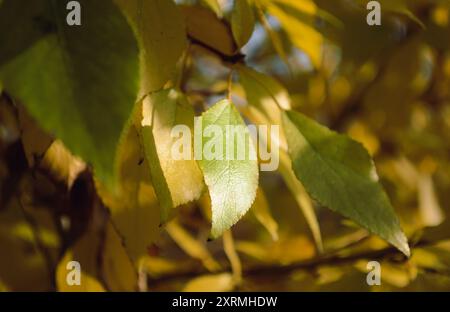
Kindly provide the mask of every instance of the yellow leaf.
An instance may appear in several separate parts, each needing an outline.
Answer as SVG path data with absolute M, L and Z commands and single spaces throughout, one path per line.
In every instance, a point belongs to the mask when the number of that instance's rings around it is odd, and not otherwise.
M 241 283 L 242 279 L 242 265 L 239 257 L 236 251 L 232 234 L 231 230 L 226 230 L 228 231 L 224 232 L 223 239 L 224 250 L 227 257 L 231 265 L 233 279 L 233 283 L 237 285 Z
M 174 2 L 171 0 L 114 0 L 125 13 L 131 22 L 141 46 L 141 84 L 139 98 L 150 92 L 162 88 L 175 72 L 176 64 L 186 47 L 187 43 L 185 29 L 182 16 Z
M 136 290 L 137 284 L 137 272 L 132 262 L 127 253 L 122 241 L 117 232 L 113 227 L 111 222 L 108 222 L 105 233 L 104 242 L 104 248 L 102 256 L 102 275 L 104 278 L 106 284 L 111 291 L 132 291 Z
M 277 81 L 273 78 L 269 76 L 242 65 L 237 64 L 236 67 L 238 70 L 240 76 L 240 80 L 245 90 L 249 104 L 260 106 L 262 107 L 267 115 L 282 108 L 282 109 L 287 110 L 291 109 L 290 98 L 286 89 Z M 266 104 L 265 102 L 272 102 Z
M 223 292 L 230 291 L 234 288 L 232 275 L 229 273 L 221 273 L 223 274 L 211 275 L 206 275 L 198 277 L 188 282 L 183 289 L 184 292 Z
M 180 265 L 180 262 L 160 257 L 147 256 L 147 257 L 142 258 L 141 262 L 141 266 L 143 270 L 147 275 L 151 277 L 156 278 L 160 276 L 168 275 L 174 272 L 178 272 L 187 266 Z
M 312 23 L 307 23 L 303 21 L 297 16 L 293 15 L 274 3 L 270 3 L 267 7 L 268 12 L 279 20 L 284 29 L 287 33 L 290 39 L 295 46 L 306 53 L 310 58 L 312 63 L 316 68 L 320 68 L 322 61 L 322 54 L 323 38 L 321 34 L 313 28 Z
M 57 268 L 56 275 L 56 279 L 57 283 L 58 291 L 65 292 L 103 292 L 106 290 L 103 286 L 98 280 L 97 278 L 91 275 L 87 272 L 83 270 L 80 273 L 80 285 L 70 285 L 67 281 L 67 276 L 70 272 L 71 266 L 67 270 L 67 265 L 74 259 L 74 255 L 71 249 L 64 256 L 61 260 Z
M 39 215 L 34 215 L 18 203 L 16 198 L 6 207 L 1 207 L 0 212 L 0 244 L 1 248 L 0 265 L 0 274 L 1 280 L 10 291 L 47 291 L 51 290 L 51 276 L 49 271 L 48 264 L 54 265 L 48 262 L 53 260 L 53 252 L 57 253 L 58 243 L 58 239 L 53 229 L 42 226 L 52 221 L 52 217 L 47 210 L 39 209 L 31 207 L 34 213 L 41 211 Z M 25 220 L 34 220 L 34 227 Z M 49 251 L 48 255 L 46 256 L 42 247 Z M 26 213 L 29 219 L 25 218 Z
M 279 263 L 285 265 L 295 262 L 311 259 L 315 254 L 314 246 L 309 239 L 304 236 L 293 236 L 281 239 L 277 241 L 264 245 L 264 244 L 248 241 L 236 241 L 236 249 L 242 253 L 265 263 Z
M 277 3 L 291 6 L 296 9 L 306 14 L 311 15 L 313 16 L 317 14 L 318 10 L 317 6 L 315 5 L 314 1 L 310 0 L 300 0 L 302 1 L 294 0 L 274 0 L 274 2 L 278 2 Z
M 267 201 L 266 197 L 262 189 L 258 188 L 257 194 L 253 205 L 251 209 L 253 212 L 256 218 L 266 229 L 271 236 L 274 241 L 278 240 L 278 224 L 273 218 L 270 211 L 269 205 Z
M 118 159 L 119 184 L 120 188 L 117 194 L 111 194 L 97 182 L 96 187 L 105 205 L 110 209 L 113 222 L 120 234 L 123 238 L 126 250 L 136 264 L 142 255 L 146 255 L 147 247 L 153 243 L 159 233 L 159 209 L 154 191 L 148 181 L 149 173 L 141 146 L 141 135 L 134 125 L 131 125 L 126 133 L 119 146 Z
M 96 292 L 108 290 L 111 291 L 132 291 L 136 289 L 137 281 L 137 275 L 136 271 L 111 223 L 107 221 L 104 234 L 97 229 L 92 228 L 96 225 L 92 223 L 85 234 L 68 250 L 60 261 L 57 267 L 56 276 L 57 285 L 59 291 L 70 292 Z M 67 282 L 67 277 L 73 268 L 67 266 L 71 261 L 75 261 L 79 263 L 81 271 L 80 285 L 72 285 Z
M 273 78 L 256 71 L 248 67 L 240 65 L 236 65 L 239 75 L 239 80 L 245 92 L 248 105 L 256 107 L 263 115 L 255 120 L 251 118 L 252 122 L 256 122 L 261 125 L 277 125 L 281 128 L 282 124 L 281 119 L 281 109 L 289 110 L 291 106 L 289 94 L 283 86 Z M 286 140 L 283 133 L 280 131 L 279 138 L 275 137 L 269 139 L 279 146 L 285 150 L 287 146 Z M 255 112 L 250 109 L 250 113 L 259 114 L 259 112 Z
M 51 145 L 46 152 L 43 158 L 41 163 L 41 167 L 48 170 L 54 176 L 70 188 L 76 178 L 82 171 L 86 169 L 86 165 L 80 158 L 73 155 L 64 145 L 61 140 L 55 140 Z
M 430 174 L 422 173 L 419 178 L 418 183 L 419 212 L 424 226 L 437 226 L 443 222 L 445 218 L 444 214 L 438 201 L 435 190 L 433 180 Z
M 200 0 L 200 3 L 206 7 L 210 8 L 219 18 L 221 18 L 223 14 L 222 15 L 222 10 L 218 0 Z
M 264 28 L 268 35 L 273 47 L 278 55 L 283 61 L 286 65 L 289 70 L 290 66 L 287 54 L 283 45 L 283 44 L 282 40 L 278 32 L 275 31 L 271 26 L 265 15 L 265 13 L 257 1 L 256 4 L 256 10 L 258 19 L 261 24 Z
M 56 271 L 56 279 L 58 291 L 67 292 L 98 292 L 105 291 L 104 285 L 100 281 L 100 269 L 98 261 L 98 254 L 100 246 L 100 232 L 91 232 L 87 231 L 70 249 L 68 249 L 58 264 Z M 80 285 L 68 283 L 68 275 L 74 269 L 68 265 L 74 260 L 80 264 Z
M 211 255 L 206 247 L 202 243 L 195 239 L 174 220 L 170 222 L 166 225 L 166 229 L 168 233 L 172 238 L 185 253 L 194 258 L 202 262 L 206 269 L 212 272 L 220 269 L 220 265 L 216 261 Z
M 143 141 L 146 158 L 149 164 L 151 176 L 155 191 L 161 206 L 161 218 L 163 222 L 167 221 L 171 213 L 172 208 L 181 205 L 199 198 L 203 189 L 203 176 L 193 156 L 193 149 L 191 149 L 191 155 L 190 159 L 174 159 L 172 151 L 175 142 L 183 138 L 174 138 L 172 135 L 172 130 L 174 126 L 181 125 L 187 126 L 193 133 L 194 113 L 185 96 L 172 89 L 154 93 L 145 98 L 143 104 L 143 116 L 142 123 Z
M 348 130 L 348 135 L 355 140 L 363 144 L 363 145 L 368 151 L 371 156 L 375 155 L 378 151 L 380 146 L 379 140 L 365 124 L 358 121 L 354 121 L 350 126 Z
M 236 42 L 239 48 L 245 45 L 248 41 L 252 35 L 255 23 L 255 20 L 253 12 L 248 0 L 235 0 L 233 9 L 231 15 L 231 22 L 232 32 Z

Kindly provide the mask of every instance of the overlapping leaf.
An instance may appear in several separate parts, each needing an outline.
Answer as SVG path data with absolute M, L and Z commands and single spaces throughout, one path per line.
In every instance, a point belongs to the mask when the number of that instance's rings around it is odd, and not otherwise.
M 183 6 L 182 11 L 185 18 L 186 26 L 188 34 L 191 39 L 207 46 L 219 52 L 229 56 L 234 55 L 236 51 L 236 46 L 230 28 L 212 12 L 206 8 L 195 6 Z
M 231 17 L 231 24 L 233 35 L 238 46 L 241 47 L 245 45 L 252 35 L 255 24 L 255 20 L 253 12 L 248 0 L 235 0 L 233 9 Z
M 314 28 L 314 18 L 319 14 L 318 9 L 312 0 L 302 1 L 289 0 L 279 1 L 261 1 L 264 5 L 269 13 L 277 18 L 288 35 L 294 45 L 305 52 L 310 58 L 314 66 L 320 67 L 322 59 L 322 54 L 323 36 Z
M 175 71 L 176 64 L 183 52 L 187 44 L 185 27 L 181 13 L 172 0 L 115 0 L 131 21 L 141 47 L 141 79 L 140 98 L 149 92 L 161 89 L 167 81 L 171 78 Z
M 142 132 L 145 155 L 149 164 L 153 184 L 157 196 L 161 206 L 161 217 L 163 222 L 167 220 L 170 214 L 172 208 L 199 198 L 203 188 L 203 180 L 201 172 L 196 163 L 192 153 L 185 158 L 181 159 L 176 159 L 172 152 L 175 142 L 184 139 L 172 136 L 172 128 L 178 125 L 183 125 L 192 132 L 194 123 L 194 113 L 192 107 L 188 104 L 186 99 L 183 95 L 172 89 L 151 94 L 144 99 L 143 108 Z M 193 136 L 187 139 L 190 145 L 191 144 Z

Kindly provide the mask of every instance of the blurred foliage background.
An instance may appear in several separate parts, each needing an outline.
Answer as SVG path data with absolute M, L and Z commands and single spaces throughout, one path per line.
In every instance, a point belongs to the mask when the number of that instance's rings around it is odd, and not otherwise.
M 311 3 L 303 0 L 260 1 L 253 7 L 256 25 L 250 41 L 241 50 L 246 64 L 277 79 L 288 91 L 293 107 L 335 130 L 346 133 L 363 144 L 374 158 L 379 175 L 406 232 L 413 255 L 408 259 L 378 238 L 312 201 L 319 221 L 324 250 L 319 247 L 296 201 L 311 201 L 308 197 L 296 198 L 278 172 L 262 173 L 260 188 L 252 210 L 220 240 L 207 241 L 210 228 L 210 205 L 207 193 L 199 201 L 179 207 L 177 216 L 165 226 L 159 227 L 158 203 L 149 182 L 141 187 L 137 205 L 152 208 L 135 218 L 122 218 L 121 225 L 110 221 L 108 209 L 120 203 L 103 198 L 87 166 L 37 125 L 24 108 L 4 90 L 0 102 L 0 290 L 73 290 L 65 285 L 66 263 L 73 258 L 81 259 L 85 282 L 79 290 L 171 290 L 220 291 L 233 290 L 256 291 L 413 291 L 450 290 L 450 93 L 450 1 L 441 0 L 382 1 L 382 26 L 367 26 L 365 1 L 349 0 L 316 0 L 313 12 L 301 11 L 297 5 Z M 233 1 L 176 1 L 186 18 L 191 38 L 183 88 L 191 103 L 199 110 L 225 96 L 227 91 L 228 70 L 224 63 L 235 61 L 220 50 L 232 40 L 229 30 L 210 39 L 221 47 L 218 51 L 195 42 L 195 27 L 189 29 L 190 19 L 199 18 L 206 25 L 217 23 L 229 29 Z M 367 261 L 379 260 L 382 267 L 382 286 L 367 286 Z M 233 100 L 246 111 L 242 87 L 237 80 L 233 85 Z M 126 248 L 117 228 L 125 228 L 135 235 Z

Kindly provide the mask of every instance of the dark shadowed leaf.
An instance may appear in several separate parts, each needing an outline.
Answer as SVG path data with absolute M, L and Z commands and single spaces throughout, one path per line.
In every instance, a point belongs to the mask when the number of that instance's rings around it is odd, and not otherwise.
M 109 0 L 90 1 L 84 0 L 80 1 L 83 11 L 81 27 L 68 26 L 66 22 L 67 11 L 65 2 L 38 0 L 31 3 L 32 12 L 22 9 L 30 6 L 29 1 L 6 1 L 0 10 L 2 25 L 0 29 L 1 45 L 13 45 L 14 49 L 0 56 L 0 77 L 9 93 L 20 100 L 43 128 L 62 140 L 71 151 L 93 165 L 97 177 L 110 188 L 114 188 L 115 180 L 114 165 L 117 145 L 123 128 L 132 110 L 138 90 L 138 47 L 132 31 L 119 9 Z M 10 35 L 11 29 L 19 29 L 14 37 Z M 19 31 L 23 26 L 33 31 Z M 7 17 L 17 11 L 17 16 Z M 16 27 L 18 17 L 21 27 Z

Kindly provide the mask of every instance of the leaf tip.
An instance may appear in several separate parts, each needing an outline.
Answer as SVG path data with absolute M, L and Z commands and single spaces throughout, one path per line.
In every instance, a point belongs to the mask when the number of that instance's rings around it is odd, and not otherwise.
M 410 257 L 411 253 L 407 238 L 403 232 L 399 232 L 394 238 L 392 241 L 392 244 L 398 249 L 408 258 Z

